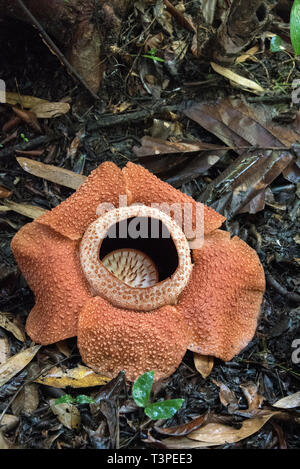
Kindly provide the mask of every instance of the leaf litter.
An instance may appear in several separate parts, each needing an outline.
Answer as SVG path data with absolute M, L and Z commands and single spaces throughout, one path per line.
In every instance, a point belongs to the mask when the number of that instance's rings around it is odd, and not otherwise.
M 154 423 L 144 420 L 130 396 L 131 388 L 126 384 L 124 373 L 109 382 L 99 375 L 91 382 L 87 371 L 80 369 L 72 341 L 56 347 L 47 346 L 22 368 L 19 363 L 12 367 L 14 371 L 0 389 L 1 413 L 13 399 L 2 420 L 1 446 L 12 447 L 6 435 L 11 435 L 18 424 L 17 443 L 27 447 L 91 447 L 98 448 L 135 447 L 184 448 L 235 445 L 239 447 L 279 447 L 299 445 L 299 439 L 291 424 L 297 425 L 299 369 L 291 360 L 291 343 L 298 337 L 299 313 L 293 302 L 296 297 L 289 296 L 299 285 L 293 275 L 298 256 L 292 243 L 296 240 L 297 196 L 295 189 L 299 176 L 299 111 L 290 109 L 275 116 L 274 107 L 262 104 L 270 95 L 270 85 L 258 68 L 264 65 L 272 78 L 282 64 L 282 56 L 267 53 L 257 41 L 236 59 L 234 70 L 242 78 L 240 62 L 254 83 L 261 84 L 267 95 L 260 93 L 254 98 L 214 72 L 194 67 L 190 53 L 191 39 L 194 32 L 192 5 L 174 2 L 159 1 L 155 9 L 139 2 L 143 15 L 138 16 L 146 32 L 133 30 L 130 47 L 123 49 L 124 64 L 130 67 L 139 41 L 144 41 L 142 53 L 148 54 L 153 48 L 164 61 L 155 65 L 152 60 L 140 77 L 137 65 L 128 76 L 128 92 L 125 97 L 121 91 L 125 78 L 117 70 L 107 89 L 109 100 L 103 117 L 99 110 L 77 104 L 72 81 L 60 76 L 59 87 L 48 83 L 47 92 L 37 82 L 27 88 L 20 77 L 20 91 L 9 97 L 10 104 L 0 108 L 0 118 L 3 132 L 0 136 L 1 184 L 3 196 L 0 207 L 10 223 L 1 220 L 5 235 L 0 240 L 0 248 L 6 263 L 14 265 L 8 247 L 12 235 L 18 227 L 59 203 L 85 180 L 82 170 L 87 174 L 102 161 L 112 160 L 121 166 L 128 160 L 138 162 L 182 190 L 227 214 L 231 220 L 227 227 L 257 248 L 266 269 L 279 280 L 269 285 L 257 334 L 247 350 L 229 364 L 201 357 L 196 360 L 188 353 L 181 366 L 173 376 L 155 385 L 155 400 L 185 398 L 184 407 L 171 419 Z M 1 282 L 0 310 L 20 315 L 23 321 L 33 304 L 32 294 L 16 271 L 9 270 Z M 20 342 L 8 328 L 1 327 L 0 356 L 3 365 L 20 353 L 29 343 Z M 76 398 L 82 384 L 96 403 L 73 406 L 76 410 L 59 409 L 52 403 L 67 392 Z M 52 369 L 40 378 L 43 382 L 28 383 L 29 363 Z M 205 2 L 210 19 L 219 21 L 227 13 L 215 2 Z M 174 114 L 152 111 L 163 106 L 155 101 L 155 93 L 173 106 Z M 12 105 L 24 110 L 23 119 L 11 118 Z M 130 116 L 141 109 L 145 112 L 135 125 L 130 124 Z M 192 89 L 183 84 L 194 79 L 203 83 Z M 100 125 L 103 118 L 111 123 L 94 131 L 91 124 Z M 5 423 L 12 412 L 20 415 L 10 425 Z M 19 167 L 14 157 L 20 151 L 31 152 L 18 159 Z M 144 88 L 141 79 L 154 91 L 150 96 Z M 34 135 L 42 129 L 41 140 Z M 298 77 L 294 68 L 290 79 Z M 29 142 L 22 141 L 20 131 Z M 49 99 L 33 98 L 35 94 Z M 267 45 L 269 35 L 262 38 Z

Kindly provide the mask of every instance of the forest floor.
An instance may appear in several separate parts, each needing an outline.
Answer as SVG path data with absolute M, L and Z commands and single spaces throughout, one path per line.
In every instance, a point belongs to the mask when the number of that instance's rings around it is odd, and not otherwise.
M 26 318 L 34 303 L 34 296 L 19 271 L 10 248 L 11 238 L 30 218 L 8 209 L 7 201 L 50 209 L 70 195 L 72 190 L 23 171 L 15 156 L 26 157 L 85 175 L 105 161 L 112 161 L 122 168 L 129 160 L 142 165 L 175 187 L 228 216 L 224 228 L 239 236 L 257 251 L 266 273 L 267 287 L 255 337 L 242 353 L 229 362 L 216 359 L 208 377 L 204 379 L 195 367 L 192 352 L 187 352 L 180 366 L 171 377 L 155 384 L 153 399 L 183 398 L 185 403 L 172 419 L 157 423 L 149 420 L 130 398 L 131 388 L 122 375 L 102 386 L 79 388 L 61 388 L 34 382 L 31 377 L 57 364 L 67 371 L 82 364 L 75 339 L 69 339 L 63 344 L 42 347 L 30 364 L 0 387 L 0 412 L 11 417 L 4 426 L 0 446 L 18 448 L 184 448 L 193 424 L 165 435 L 154 428 L 175 427 L 193 422 L 200 416 L 208 414 L 216 425 L 227 425 L 235 431 L 245 423 L 279 409 L 271 406 L 278 400 L 299 391 L 300 363 L 299 254 L 299 169 L 296 165 L 282 166 L 282 151 L 278 150 L 273 177 L 264 166 L 251 171 L 256 185 L 262 183 L 263 194 L 251 193 L 245 206 L 235 192 L 242 172 L 237 163 L 233 178 L 223 173 L 243 154 L 240 150 L 224 148 L 242 146 L 229 136 L 227 145 L 220 139 L 219 123 L 242 137 L 253 156 L 275 146 L 261 136 L 268 123 L 262 119 L 243 130 L 235 113 L 239 102 L 249 111 L 247 119 L 253 123 L 250 110 L 264 111 L 281 135 L 292 131 L 300 134 L 298 105 L 292 102 L 293 81 L 300 78 L 300 63 L 285 50 L 271 52 L 269 37 L 258 38 L 253 45 L 258 47 L 256 56 L 234 65 L 235 72 L 257 83 L 266 90 L 264 94 L 254 94 L 216 73 L 208 63 L 199 63 L 190 52 L 192 33 L 169 21 L 173 26 L 172 36 L 167 34 L 167 26 L 154 21 L 148 30 L 148 39 L 160 34 L 165 37 L 165 45 L 157 47 L 154 55 L 161 57 L 163 62 L 144 57 L 135 42 L 145 27 L 139 15 L 131 14 L 117 46 L 123 51 L 123 57 L 108 54 L 99 101 L 95 103 L 52 54 L 32 27 L 10 20 L 1 23 L 0 34 L 1 53 L 0 76 L 9 91 L 41 98 L 53 102 L 70 102 L 70 111 L 58 117 L 39 120 L 41 133 L 23 121 L 10 132 L 0 131 L 0 312 L 20 330 L 24 331 Z M 263 425 L 256 428 L 240 441 L 215 445 L 220 448 L 300 448 L 299 398 L 294 407 L 281 410 Z M 82 423 L 72 428 L 62 424 L 52 410 L 49 401 L 65 394 L 83 394 L 93 398 L 97 403 L 77 405 Z M 0 329 L 0 358 L 12 356 L 31 346 L 29 336 L 17 337 L 4 327 Z M 215 144 L 217 149 L 183 152 L 176 144 L 182 142 Z M 10 105 L 0 105 L 0 129 L 13 115 Z M 181 57 L 175 56 L 176 44 L 187 48 Z M 292 136 L 280 139 L 290 152 Z M 172 154 L 162 146 L 165 141 L 174 142 Z M 158 153 L 145 152 L 146 144 L 156 148 Z M 176 441 L 163 443 L 172 435 Z M 149 139 L 142 145 L 141 140 L 145 135 Z M 125 116 L 121 122 L 116 120 L 119 115 Z M 213 110 L 204 106 L 213 104 Z M 297 144 L 293 150 L 297 157 Z M 249 182 L 246 192 L 252 188 Z

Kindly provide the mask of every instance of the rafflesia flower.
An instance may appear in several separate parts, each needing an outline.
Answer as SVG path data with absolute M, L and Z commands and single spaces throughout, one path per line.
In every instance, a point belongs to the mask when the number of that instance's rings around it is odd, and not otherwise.
M 45 345 L 76 336 L 82 361 L 95 370 L 113 378 L 120 370 L 126 370 L 128 379 L 133 380 L 146 371 L 154 370 L 156 379 L 168 376 L 177 368 L 187 349 L 206 355 L 212 355 L 227 361 L 244 348 L 254 335 L 265 285 L 264 273 L 256 252 L 239 238 L 219 229 L 224 217 L 163 182 L 142 167 L 131 163 L 121 170 L 110 161 L 99 166 L 76 192 L 58 206 L 22 228 L 13 238 L 11 246 L 19 266 L 35 296 L 36 302 L 27 319 L 26 331 L 34 342 Z M 185 230 L 181 223 L 183 219 L 189 229 Z M 200 232 L 204 238 L 199 244 Z

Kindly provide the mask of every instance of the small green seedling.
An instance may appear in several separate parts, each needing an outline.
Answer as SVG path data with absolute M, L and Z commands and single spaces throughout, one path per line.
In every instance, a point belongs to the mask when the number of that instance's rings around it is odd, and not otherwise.
M 151 49 L 148 54 L 143 54 L 141 55 L 142 57 L 150 59 L 157 62 L 165 62 L 165 60 L 157 56 L 156 55 L 157 50 L 155 49 Z M 131 54 L 132 57 L 137 57 L 137 55 L 135 54 Z
M 149 418 L 153 420 L 168 419 L 174 416 L 176 413 L 182 406 L 184 402 L 184 399 L 175 399 L 160 401 L 153 403 L 149 402 L 151 392 L 153 384 L 154 372 L 150 371 L 143 374 L 134 382 L 132 392 L 132 396 L 135 402 L 139 407 L 143 407 L 145 413 Z
M 290 21 L 290 35 L 293 48 L 296 55 L 300 55 L 300 0 L 294 0 L 294 2 L 291 10 Z
M 28 144 L 29 140 L 24 134 L 25 133 L 21 133 L 20 135 L 22 139 L 26 144 L 27 142 Z
M 59 404 L 63 404 L 68 403 L 77 405 L 82 404 L 90 404 L 95 403 L 94 399 L 90 398 L 89 396 L 83 395 L 79 395 L 75 398 L 68 394 L 66 394 L 55 400 L 55 405 Z
M 157 56 L 156 55 L 157 50 L 155 49 L 151 49 L 149 52 L 149 54 L 143 54 L 142 57 L 151 59 L 158 62 L 164 62 L 164 59 L 161 58 Z
M 284 50 L 285 48 L 282 40 L 279 36 L 275 35 L 276 36 L 273 36 L 270 42 L 270 48 L 271 52 L 279 52 Z

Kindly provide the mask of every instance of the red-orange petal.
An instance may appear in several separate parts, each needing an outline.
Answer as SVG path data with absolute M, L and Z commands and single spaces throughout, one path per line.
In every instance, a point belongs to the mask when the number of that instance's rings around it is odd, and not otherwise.
M 96 296 L 86 303 L 79 316 L 78 333 L 78 346 L 83 361 L 90 367 L 106 376 L 113 377 L 121 370 L 125 370 L 127 379 L 132 381 L 145 372 L 155 370 L 155 379 L 168 376 L 176 370 L 186 351 L 189 341 L 186 330 L 186 325 L 180 313 L 172 306 L 166 306 L 151 312 L 140 312 L 120 309 L 114 307 L 105 300 Z
M 183 315 L 193 334 L 193 339 L 189 346 L 190 350 L 206 355 L 212 355 L 225 360 L 230 360 L 246 346 L 253 337 L 257 324 L 263 294 L 265 290 L 265 280 L 263 268 L 255 251 L 237 237 L 230 238 L 230 234 L 224 231 L 217 230 L 206 238 L 202 248 L 193 252 L 194 267 L 189 283 L 180 296 L 177 308 Z
M 88 286 L 82 273 L 78 253 L 78 243 L 60 235 L 48 227 L 34 221 L 24 226 L 14 237 L 11 244 L 12 251 L 23 274 L 36 297 L 36 303 L 29 315 L 26 325 L 27 332 L 33 341 L 44 345 L 77 335 L 78 314 L 87 299 L 91 297 Z
M 92 172 L 78 190 L 58 206 L 37 219 L 38 223 L 49 226 L 63 235 L 68 237 L 73 240 L 77 240 L 81 238 L 87 227 L 99 216 L 96 212 L 100 204 L 105 203 L 114 205 L 115 209 L 119 207 L 119 195 L 126 195 L 125 182 L 121 171 L 113 162 L 105 162 Z
M 199 202 L 197 202 L 192 198 L 176 189 L 167 183 L 161 180 L 141 166 L 129 162 L 123 170 L 128 192 L 132 203 L 136 202 L 151 206 L 154 203 L 158 204 L 165 203 L 170 204 L 178 203 L 182 205 L 185 204 L 190 204 L 193 208 L 193 228 L 196 228 L 195 221 L 195 209 L 197 205 L 202 206 L 204 211 L 204 233 L 207 234 L 220 227 L 226 218 L 209 207 L 205 206 Z

